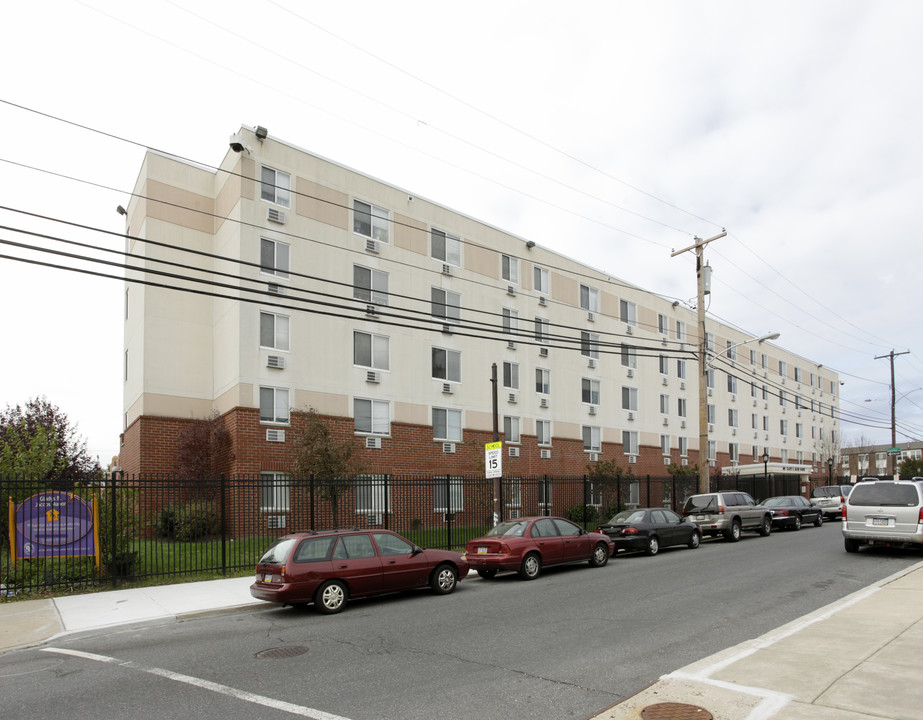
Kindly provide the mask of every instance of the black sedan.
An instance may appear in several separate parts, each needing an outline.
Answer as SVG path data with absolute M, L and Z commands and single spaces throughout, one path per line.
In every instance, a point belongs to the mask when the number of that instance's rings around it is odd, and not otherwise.
M 701 536 L 697 524 L 690 522 L 684 522 L 681 516 L 671 510 L 663 508 L 642 508 L 619 512 L 606 523 L 597 527 L 597 532 L 607 534 L 614 542 L 615 550 L 642 551 L 651 556 L 656 555 L 660 548 L 677 545 L 685 545 L 693 549 L 698 547 L 701 541 Z
M 823 523 L 823 509 L 799 495 L 793 496 L 779 496 L 766 499 L 761 503 L 771 511 L 773 527 L 788 528 L 794 530 L 799 530 L 803 524 L 812 523 L 819 528 Z

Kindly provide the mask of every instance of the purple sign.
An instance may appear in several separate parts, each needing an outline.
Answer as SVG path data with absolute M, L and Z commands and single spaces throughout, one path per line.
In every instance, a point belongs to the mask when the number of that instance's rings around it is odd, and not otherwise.
M 16 553 L 19 558 L 29 558 L 96 555 L 95 529 L 93 505 L 68 492 L 54 491 L 34 495 L 15 507 Z

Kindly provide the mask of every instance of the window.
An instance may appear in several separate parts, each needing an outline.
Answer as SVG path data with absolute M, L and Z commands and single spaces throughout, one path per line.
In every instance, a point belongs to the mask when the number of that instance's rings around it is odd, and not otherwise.
M 780 360 L 778 364 L 779 366 L 779 374 L 782 378 L 786 378 L 787 367 L 785 362 Z
M 360 301 L 373 303 L 377 305 L 388 305 L 389 300 L 388 296 L 389 280 L 388 273 L 360 266 L 354 264 L 353 286 L 353 297 Z
M 786 401 L 786 395 L 785 391 L 780 391 L 779 394 L 779 404 L 780 406 L 784 406 Z
M 622 439 L 625 455 L 637 455 L 639 447 L 638 444 L 638 431 L 623 431 L 622 435 Z
M 401 538 L 389 533 L 379 532 L 373 532 L 372 536 L 379 550 L 381 556 L 411 555 L 414 550 L 414 545 Z
M 769 427 L 769 417 L 767 416 L 763 416 L 763 430 L 768 433 Z
M 713 462 L 716 458 L 716 441 L 708 441 L 708 455 L 707 459 Z
M 289 391 L 286 389 L 260 386 L 259 391 L 260 413 L 260 422 L 277 423 L 289 423 Z
M 795 366 L 794 371 L 794 378 L 796 382 L 801 383 L 803 378 L 803 372 L 801 368 Z
M 581 355 L 591 358 L 599 358 L 599 334 L 581 331 Z
M 268 274 L 283 278 L 288 278 L 290 267 L 289 263 L 290 255 L 290 246 L 287 244 L 264 238 L 261 238 L 260 265 L 260 272 L 264 274 Z
M 706 410 L 707 408 L 707 422 L 710 424 L 714 424 L 716 415 L 716 407 L 712 404 L 708 404 Z
M 668 375 L 669 371 L 669 358 L 665 355 L 659 355 L 659 372 L 664 375 Z
M 676 339 L 684 343 L 686 339 L 686 326 L 684 322 L 677 320 L 676 323 Z
M 501 275 L 503 280 L 513 284 L 519 284 L 519 259 L 506 255 L 501 255 Z
M 715 337 L 713 333 L 706 332 L 705 336 L 706 344 L 706 351 L 713 353 L 715 352 Z
M 781 435 L 786 436 L 788 435 L 788 421 L 783 418 L 780 422 L 780 431 Z
M 599 452 L 601 447 L 601 431 L 599 427 L 595 426 L 582 426 L 582 432 L 583 442 L 585 451 L 594 452 Z
M 521 437 L 520 430 L 521 422 L 519 417 L 507 416 L 503 416 L 503 430 L 506 443 L 519 444 L 521 441 Z
M 461 352 L 457 351 L 434 347 L 432 349 L 432 378 L 451 382 L 460 382 Z
M 757 398 L 758 394 L 757 387 L 755 383 L 752 382 L 750 383 L 751 387 L 751 397 L 753 398 Z
M 515 310 L 507 308 L 502 308 L 502 319 L 503 329 L 505 333 L 515 333 L 518 329 L 518 312 Z
M 754 413 L 751 416 L 751 425 L 752 429 L 757 430 L 758 428 L 758 414 Z
M 547 344 L 550 338 L 549 331 L 549 320 L 537 317 L 535 319 L 535 337 L 536 341 L 543 344 Z
M 261 169 L 261 199 L 280 205 L 287 208 L 290 207 L 290 200 L 291 180 L 289 174 L 264 166 Z
M 622 386 L 622 409 L 632 411 L 637 411 L 638 407 L 638 392 L 637 388 L 633 388 Z
M 127 382 L 129 378 L 129 352 L 127 349 L 124 354 L 123 376 L 123 380 Z
M 796 428 L 795 433 L 796 438 L 802 438 L 803 436 L 803 424 L 801 423 L 796 423 L 795 428 Z
M 737 394 L 738 386 L 738 379 L 731 375 L 727 375 L 727 389 L 729 393 L 733 394 Z
M 506 500 L 506 506 L 515 508 L 521 507 L 522 501 L 521 482 L 521 478 L 503 478 L 504 487 L 503 490 Z
M 664 415 L 668 415 L 670 411 L 669 408 L 669 395 L 661 394 L 660 397 L 660 412 Z
M 450 323 L 456 323 L 460 322 L 460 306 L 461 308 L 460 294 L 435 287 L 431 289 L 431 307 L 432 315 L 436 317 L 441 318 Z
M 630 368 L 637 368 L 637 349 L 631 346 L 622 344 L 621 349 L 621 362 L 622 366 Z
M 736 344 L 729 340 L 726 340 L 726 350 L 727 358 L 732 361 L 736 361 L 737 357 L 737 351 Z
M 432 229 L 431 234 L 431 256 L 440 261 L 457 267 L 461 266 L 460 254 L 461 252 L 461 244 L 459 238 L 436 229 Z
M 728 426 L 734 428 L 738 427 L 738 409 L 728 409 Z
M 666 315 L 658 313 L 658 332 L 662 335 L 667 335 L 669 330 L 668 329 L 668 319 Z
M 381 474 L 366 474 L 357 476 L 355 481 L 356 497 L 356 513 L 381 513 L 390 512 L 390 499 L 387 492 L 388 476 Z M 386 504 L 386 496 L 388 501 Z
M 354 331 L 354 365 L 369 368 L 389 371 L 389 340 L 387 336 L 376 335 L 358 331 Z
M 636 304 L 625 300 L 620 300 L 620 317 L 621 321 L 633 326 L 637 324 L 637 308 Z
M 260 472 L 260 510 L 266 512 L 288 512 L 290 508 L 290 483 L 287 475 L 283 473 L 271 472 Z
M 289 351 L 289 317 L 260 311 L 260 346 L 262 347 L 285 351 Z
M 678 358 L 677 363 L 677 377 L 680 379 L 686 379 L 686 361 Z
M 390 410 L 388 401 L 369 400 L 356 398 L 354 402 L 354 429 L 356 433 L 360 433 L 380 435 L 390 435 Z
M 550 394 L 550 370 L 540 368 L 536 368 L 535 379 L 536 377 L 536 392 L 540 394 Z
M 710 389 L 714 389 L 715 385 L 714 383 L 715 373 L 714 369 L 706 369 L 706 387 Z
M 550 446 L 552 438 L 551 431 L 551 421 L 543 420 L 536 420 L 536 428 L 537 444 L 541 446 Z
M 461 415 L 461 411 L 439 408 L 433 408 L 433 416 L 434 440 L 440 441 L 461 442 L 462 438 Z
M 585 310 L 595 313 L 599 312 L 599 298 L 597 289 L 581 284 L 579 289 L 580 299 L 580 307 Z
M 535 266 L 533 275 L 534 279 L 534 289 L 538 292 L 546 295 L 550 293 L 550 277 L 549 272 L 547 269 Z
M 503 362 L 503 388 L 518 390 L 520 386 L 519 383 L 519 364 L 511 362 Z
M 687 412 L 687 402 L 685 398 L 678 398 L 678 417 L 687 417 L 686 410 Z
M 755 366 L 756 365 L 757 353 L 755 350 L 751 349 L 749 350 L 750 364 Z
M 435 476 L 433 480 L 434 512 L 446 513 L 451 512 L 460 512 L 464 511 L 463 495 L 463 478 L 448 476 Z
M 666 456 L 670 455 L 670 436 L 667 434 L 662 434 L 660 437 L 661 450 L 662 454 Z
M 598 380 L 583 378 L 582 381 L 582 402 L 597 405 L 600 403 L 600 384 Z
M 761 357 L 761 368 L 765 370 L 768 368 L 768 358 L 766 354 L 762 352 Z
M 729 458 L 731 462 L 739 462 L 739 443 L 729 443 Z
M 762 399 L 765 401 L 769 400 L 768 399 L 768 389 L 767 385 L 764 384 L 762 387 Z
M 688 438 L 684 437 L 679 437 L 678 440 L 679 448 L 681 457 L 686 457 L 688 454 Z
M 353 205 L 353 231 L 357 234 L 384 243 L 389 243 L 389 211 L 355 199 Z

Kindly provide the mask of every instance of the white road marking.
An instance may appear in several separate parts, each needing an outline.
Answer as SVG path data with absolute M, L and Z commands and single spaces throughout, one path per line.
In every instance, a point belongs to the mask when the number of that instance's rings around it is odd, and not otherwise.
M 124 661 L 111 657 L 74 650 L 59 648 L 43 648 L 44 652 L 67 655 L 88 660 L 121 666 L 189 685 L 241 700 L 314 720 L 350 720 L 343 717 L 318 710 L 255 694 L 213 682 L 155 667 L 149 667 L 130 661 Z

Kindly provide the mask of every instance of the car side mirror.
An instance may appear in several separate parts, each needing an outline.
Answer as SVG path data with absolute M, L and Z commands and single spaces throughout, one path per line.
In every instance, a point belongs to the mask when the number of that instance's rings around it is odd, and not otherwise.
M 419 554 L 423 552 L 422 548 L 416 545 L 414 545 L 412 550 L 411 555 L 415 555 Z

